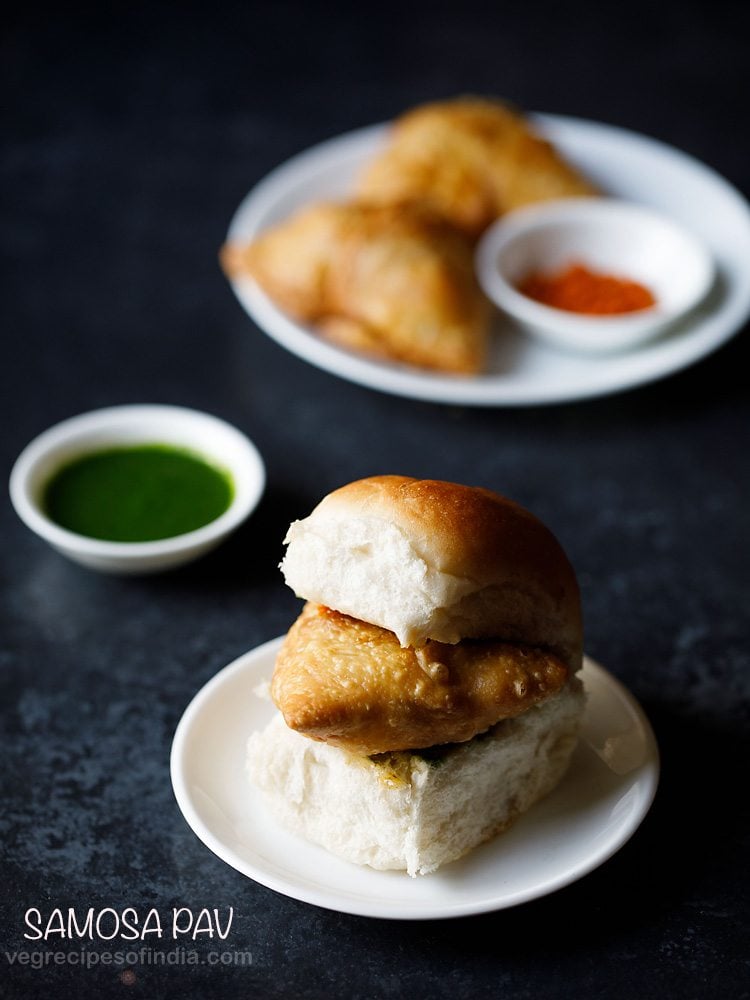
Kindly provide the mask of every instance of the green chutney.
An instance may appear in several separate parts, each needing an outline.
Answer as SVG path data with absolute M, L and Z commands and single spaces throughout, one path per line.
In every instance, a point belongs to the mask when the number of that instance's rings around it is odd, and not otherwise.
M 212 465 L 200 456 L 186 449 L 155 443 L 119 447 L 88 453 L 74 459 L 57 471 L 45 487 L 42 503 L 47 516 L 63 528 L 92 538 L 121 542 L 144 542 L 173 537 L 189 532 L 210 523 L 227 510 L 233 498 L 234 488 L 229 474 Z

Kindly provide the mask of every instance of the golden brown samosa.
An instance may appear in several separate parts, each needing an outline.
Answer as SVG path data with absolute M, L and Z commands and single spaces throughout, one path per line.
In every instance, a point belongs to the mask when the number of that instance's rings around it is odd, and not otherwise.
M 251 276 L 281 309 L 300 321 L 311 324 L 326 338 L 352 350 L 442 372 L 471 375 L 483 369 L 490 309 L 474 277 L 472 247 L 464 235 L 440 219 L 415 206 L 376 206 L 358 203 L 317 203 L 265 232 L 249 244 L 227 244 L 221 252 L 222 265 L 230 277 Z
M 417 204 L 437 213 L 475 239 L 487 226 L 511 209 L 549 199 L 597 194 L 596 188 L 559 154 L 551 144 L 537 134 L 527 119 L 503 102 L 479 98 L 467 97 L 422 105 L 396 119 L 386 149 L 366 167 L 357 184 L 356 198 L 380 204 Z

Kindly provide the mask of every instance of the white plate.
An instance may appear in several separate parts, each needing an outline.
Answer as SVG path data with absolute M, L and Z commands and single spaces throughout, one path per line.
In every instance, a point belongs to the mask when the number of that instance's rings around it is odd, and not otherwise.
M 571 883 L 604 862 L 630 838 L 648 810 L 656 790 L 659 768 L 658 751 L 650 725 L 632 696 L 602 668 L 587 658 L 582 675 L 589 697 L 581 740 L 568 774 L 555 791 L 526 814 L 507 833 L 431 875 L 413 879 L 401 872 L 381 872 L 347 863 L 279 828 L 264 808 L 260 794 L 249 785 L 244 771 L 246 742 L 251 731 L 264 727 L 274 713 L 273 705 L 253 694 L 256 686 L 271 675 L 280 637 L 240 657 L 210 680 L 189 705 L 176 731 L 171 754 L 172 785 L 181 811 L 198 837 L 220 858 L 251 879 L 292 898 L 342 912 L 395 919 L 446 918 L 501 909 L 537 898 Z
M 354 382 L 398 395 L 452 404 L 497 406 L 543 404 L 603 395 L 650 382 L 688 366 L 718 348 L 741 328 L 750 313 L 750 211 L 744 198 L 718 174 L 696 160 L 660 142 L 623 129 L 572 118 L 544 115 L 534 116 L 539 128 L 562 152 L 608 194 L 654 208 L 676 220 L 703 240 L 715 258 L 718 272 L 717 285 L 701 309 L 665 337 L 615 359 L 577 356 L 540 344 L 499 318 L 487 374 L 471 378 L 435 375 L 358 356 L 321 340 L 312 329 L 291 320 L 249 279 L 235 281 L 232 286 L 240 302 L 259 327 L 287 349 L 316 366 Z M 227 233 L 230 240 L 246 241 L 307 203 L 321 199 L 346 197 L 359 170 L 385 144 L 388 126 L 380 125 L 352 132 L 308 149 L 271 172 L 241 203 Z

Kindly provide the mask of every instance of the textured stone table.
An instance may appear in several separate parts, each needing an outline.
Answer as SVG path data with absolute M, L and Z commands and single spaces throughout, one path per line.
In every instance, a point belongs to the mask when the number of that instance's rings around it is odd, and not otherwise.
M 605 121 L 655 135 L 705 160 L 745 191 L 750 190 L 749 79 L 737 4 L 716 3 L 707 16 L 695 4 L 631 5 L 604 21 L 600 6 L 569 5 L 548 19 L 530 6 L 502 14 L 472 0 L 448 12 L 430 4 L 380 6 L 376 12 L 291 5 L 129 6 L 126 14 L 25 12 L 7 25 L 2 56 L 10 107 L 3 161 L 5 272 L 0 446 L 5 470 L 30 438 L 59 419 L 104 405 L 153 401 L 193 406 L 226 417 L 253 437 L 268 463 L 268 491 L 257 513 L 227 546 L 185 570 L 146 579 L 111 579 L 77 568 L 48 549 L 2 504 L 1 700 L 3 891 L 0 895 L 1 996 L 286 997 L 738 997 L 747 995 L 747 721 L 747 363 L 742 336 L 689 371 L 637 391 L 590 402 L 532 409 L 463 409 L 388 397 L 336 379 L 288 355 L 255 327 L 234 300 L 215 258 L 231 214 L 246 191 L 277 163 L 315 141 L 390 116 L 416 101 L 468 91 L 507 95 L 526 107 Z M 285 527 L 336 484 L 385 470 L 483 484 L 513 496 L 547 521 L 569 551 L 583 586 L 588 652 L 628 685 L 652 719 L 663 756 L 662 784 L 654 807 L 635 837 L 609 863 L 563 891 L 513 910 L 448 922 L 389 922 L 328 912 L 278 895 L 239 875 L 202 846 L 183 820 L 172 795 L 167 764 L 174 727 L 189 699 L 222 665 L 287 628 L 299 606 L 276 571 Z M 251 965 L 73 965 L 63 956 L 78 943 L 24 940 L 26 910 L 150 909 L 234 907 L 227 949 L 252 952 Z M 45 968 L 20 965 L 23 952 L 41 954 Z

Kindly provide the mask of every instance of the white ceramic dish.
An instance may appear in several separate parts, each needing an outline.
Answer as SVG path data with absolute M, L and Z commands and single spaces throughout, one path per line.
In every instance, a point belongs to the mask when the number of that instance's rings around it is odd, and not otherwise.
M 717 285 L 702 306 L 665 336 L 617 358 L 576 355 L 557 350 L 498 321 L 488 373 L 472 379 L 429 374 L 356 356 L 321 340 L 311 329 L 291 321 L 251 280 L 237 281 L 232 286 L 243 307 L 260 328 L 288 350 L 316 366 L 348 380 L 396 395 L 452 404 L 498 406 L 547 404 L 604 395 L 656 380 L 696 362 L 718 348 L 740 329 L 750 314 L 750 211 L 744 198 L 718 174 L 696 160 L 660 142 L 622 129 L 577 119 L 543 115 L 535 117 L 540 129 L 608 194 L 658 210 L 685 227 L 703 242 L 717 265 Z M 289 160 L 266 177 L 244 199 L 230 223 L 228 238 L 244 241 L 313 200 L 348 196 L 356 173 L 387 141 L 387 125 L 359 130 L 321 144 Z
M 705 298 L 714 279 L 713 261 L 703 245 L 688 231 L 660 213 L 629 202 L 609 198 L 591 199 L 582 198 L 544 203 L 515 211 L 488 228 L 481 238 L 476 251 L 477 278 L 489 299 L 525 329 L 554 347 L 597 354 L 609 354 L 629 349 L 657 337 Z M 656 299 L 655 305 L 633 313 L 597 316 L 563 311 L 537 302 L 518 291 L 517 285 L 530 273 L 555 274 L 574 263 L 582 263 L 593 271 L 625 277 L 647 287 Z
M 659 768 L 658 750 L 649 723 L 631 695 L 606 671 L 587 659 L 582 675 L 589 697 L 581 740 L 568 775 L 553 793 L 527 813 L 511 830 L 433 875 L 412 879 L 402 872 L 382 872 L 349 864 L 279 828 L 266 812 L 259 794 L 248 783 L 244 768 L 248 734 L 266 725 L 275 709 L 253 690 L 271 675 L 280 637 L 242 656 L 210 680 L 189 704 L 176 730 L 171 753 L 171 776 L 175 796 L 185 819 L 202 842 L 220 858 L 246 876 L 282 894 L 326 908 L 355 914 L 396 919 L 446 918 L 506 908 L 546 895 L 576 880 L 604 862 L 628 840 L 648 811 L 657 787 Z
M 65 420 L 36 437 L 22 452 L 13 467 L 9 484 L 11 500 L 18 514 L 28 527 L 65 556 L 90 568 L 110 573 L 135 574 L 160 571 L 194 560 L 219 544 L 248 517 L 259 501 L 265 485 L 265 469 L 260 455 L 251 441 L 231 425 L 211 415 L 183 407 L 156 405 L 132 405 L 100 409 Z M 42 490 L 54 472 L 72 458 L 90 451 L 138 443 L 163 443 L 186 448 L 204 456 L 230 474 L 234 485 L 234 495 L 229 507 L 219 518 L 194 531 L 162 540 L 136 543 L 112 542 L 86 537 L 62 528 L 47 517 L 40 505 Z

